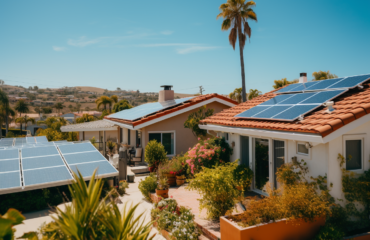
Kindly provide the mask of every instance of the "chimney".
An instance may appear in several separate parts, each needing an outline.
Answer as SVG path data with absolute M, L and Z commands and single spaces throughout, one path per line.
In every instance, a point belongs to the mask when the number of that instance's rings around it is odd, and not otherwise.
M 299 83 L 306 83 L 307 81 L 307 73 L 300 73 Z
M 170 85 L 161 85 L 163 86 L 159 86 L 164 88 L 163 90 L 159 91 L 159 95 L 158 102 L 162 102 L 172 100 L 174 100 L 174 91 L 170 89 L 174 86 Z

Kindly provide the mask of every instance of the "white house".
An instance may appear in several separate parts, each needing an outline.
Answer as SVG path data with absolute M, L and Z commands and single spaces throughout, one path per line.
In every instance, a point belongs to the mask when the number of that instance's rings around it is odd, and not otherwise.
M 338 153 L 346 157 L 346 169 L 358 173 L 362 173 L 370 168 L 370 75 L 366 75 L 319 81 L 307 82 L 306 74 L 301 74 L 300 82 L 267 93 L 229 109 L 224 110 L 202 121 L 200 127 L 210 132 L 216 132 L 218 136 L 224 136 L 234 150 L 232 160 L 239 159 L 253 170 L 255 174 L 252 189 L 259 193 L 264 193 L 266 182 L 276 187 L 276 171 L 281 164 L 290 162 L 294 159 L 306 161 L 309 169 L 309 174 L 314 177 L 327 175 L 328 185 L 333 183 L 331 194 L 336 198 L 344 199 L 341 182 L 341 171 L 338 158 Z

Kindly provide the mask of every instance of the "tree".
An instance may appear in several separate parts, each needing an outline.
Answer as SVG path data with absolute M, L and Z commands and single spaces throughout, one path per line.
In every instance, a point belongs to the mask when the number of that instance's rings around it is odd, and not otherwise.
M 313 81 L 321 80 L 332 79 L 338 78 L 338 76 L 334 74 L 331 74 L 330 71 L 325 72 L 326 71 L 319 71 L 317 72 L 313 72 L 312 76 L 314 77 Z
M 39 89 L 38 86 L 34 86 L 33 89 L 37 91 Z
M 22 125 L 24 122 L 22 117 L 19 117 L 15 119 L 15 123 L 19 123 L 20 125 L 20 133 L 22 136 Z
M 252 9 L 256 4 L 252 1 L 245 2 L 244 0 L 227 0 L 227 2 L 221 5 L 219 8 L 221 12 L 217 17 L 217 20 L 220 16 L 224 19 L 222 23 L 221 29 L 225 31 L 231 28 L 229 36 L 229 41 L 235 51 L 235 46 L 237 39 L 239 40 L 240 62 L 241 66 L 242 88 L 242 96 L 243 102 L 247 101 L 246 92 L 245 79 L 244 60 L 243 51 L 247 37 L 251 38 L 251 29 L 248 23 L 248 20 L 252 20 L 257 21 L 257 17 L 256 13 Z
M 32 122 L 30 123 L 35 124 L 36 122 L 37 121 L 33 118 L 29 117 L 26 115 L 23 117 L 22 117 L 24 121 L 23 121 L 25 124 L 25 130 L 27 130 L 27 126 L 28 122 Z
M 35 107 L 34 110 L 37 114 L 38 112 L 40 117 L 41 115 L 42 109 L 39 107 Z
M 97 98 L 95 102 L 97 105 L 97 109 L 98 109 L 102 106 L 104 107 L 103 110 L 107 110 L 107 105 L 108 105 L 110 110 L 112 103 L 112 99 L 107 96 L 102 96 L 98 98 Z
M 16 103 L 15 108 L 15 110 L 19 112 L 20 116 L 21 116 L 22 113 L 26 113 L 29 112 L 29 105 L 25 100 L 21 99 Z
M 113 106 L 112 112 L 115 113 L 126 109 L 130 109 L 132 108 L 132 104 L 131 106 L 128 101 L 124 99 L 125 100 L 121 100 Z
M 47 114 L 52 113 L 52 108 L 48 107 L 42 107 L 42 110 L 44 114 Z
M 117 91 L 121 91 L 121 88 L 119 87 L 117 87 Z
M 229 98 L 238 102 L 239 103 L 243 102 L 242 101 L 242 88 L 236 88 L 234 91 L 229 94 Z
M 274 89 L 278 89 L 278 88 L 291 84 L 296 83 L 299 81 L 296 79 L 292 81 L 288 81 L 287 78 L 283 78 L 280 80 L 274 80 L 274 84 L 273 87 Z
M 54 107 L 57 111 L 59 115 L 60 110 L 64 108 L 64 107 L 63 103 L 59 102 L 57 102 L 58 103 L 55 103 Z
M 254 98 L 259 96 L 259 94 L 260 96 L 262 92 L 257 90 L 258 89 L 250 89 L 248 96 L 248 100 L 250 100 Z
M 46 125 L 48 129 L 49 128 L 50 128 L 54 130 L 60 131 L 61 126 L 63 126 L 67 125 L 68 121 L 61 117 L 49 117 L 45 120 L 43 120 L 37 121 L 37 125 Z
M 189 128 L 193 132 L 194 136 L 201 137 L 202 137 L 206 136 L 207 132 L 208 131 L 199 128 L 199 122 L 207 117 L 212 116 L 214 112 L 214 109 L 207 109 L 206 106 L 206 104 L 198 109 L 199 110 L 190 114 L 189 113 L 188 119 L 185 121 L 184 126 L 185 128 Z
M 1 89 L 0 90 L 0 102 L 1 110 L 3 118 L 5 118 L 6 130 L 6 135 L 8 134 L 9 124 L 9 116 L 15 116 L 15 112 L 14 111 L 10 106 L 9 99 L 6 93 Z
M 96 119 L 97 118 L 93 116 L 88 114 L 83 114 L 82 117 L 80 117 L 76 119 L 76 123 L 81 123 L 95 121 Z
M 113 95 L 110 97 L 112 101 L 113 104 L 113 102 L 116 103 L 118 102 L 118 98 L 117 95 Z

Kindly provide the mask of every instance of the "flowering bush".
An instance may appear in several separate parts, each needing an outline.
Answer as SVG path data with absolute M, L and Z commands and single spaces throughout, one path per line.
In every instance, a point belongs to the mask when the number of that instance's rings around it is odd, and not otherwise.
M 199 234 L 198 230 L 194 221 L 194 215 L 187 208 L 178 206 L 176 200 L 171 198 L 167 198 L 162 200 L 155 204 L 155 208 L 152 209 L 151 214 L 152 220 L 156 221 L 158 225 L 157 226 L 159 230 L 164 230 L 168 231 L 171 236 L 175 239 L 181 240 L 198 239 Z
M 183 156 L 179 155 L 172 158 L 172 159 L 164 163 L 159 166 L 160 169 L 162 174 L 166 174 L 181 175 L 185 174 L 186 168 L 185 164 L 185 160 Z
M 211 168 L 217 165 L 225 163 L 230 161 L 230 157 L 232 154 L 232 149 L 225 140 L 224 138 L 215 137 L 215 138 L 204 140 L 198 138 L 198 142 L 193 148 L 189 148 L 189 150 L 186 154 L 187 158 L 186 162 L 189 166 L 189 169 L 192 175 L 200 171 L 202 167 Z

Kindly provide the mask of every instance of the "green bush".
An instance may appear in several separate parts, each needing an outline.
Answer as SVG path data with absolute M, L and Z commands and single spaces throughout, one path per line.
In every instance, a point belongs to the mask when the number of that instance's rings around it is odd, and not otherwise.
M 248 188 L 249 188 L 252 182 L 253 176 L 254 175 L 252 170 L 248 167 L 243 164 L 239 164 L 235 169 L 233 173 L 234 180 L 238 185 L 243 187 L 247 189 Z M 239 160 L 235 161 L 238 162 Z
M 235 204 L 235 200 L 240 196 L 240 192 L 236 188 L 236 183 L 234 180 L 233 173 L 237 166 L 237 163 L 228 163 L 227 164 L 218 166 L 213 169 L 207 168 L 204 167 L 202 171 L 194 175 L 194 179 L 190 180 L 189 186 L 187 188 L 191 190 L 195 190 L 199 192 L 201 196 L 200 203 L 200 210 L 205 208 L 207 211 L 207 216 L 213 219 L 217 219 L 220 217 L 225 215 L 227 211 L 232 210 Z
M 343 239 L 345 235 L 343 231 L 339 228 L 334 225 L 330 224 L 326 224 L 325 226 L 321 227 L 319 232 L 314 239 L 315 240 L 341 240 Z
M 163 145 L 155 140 L 153 140 L 149 142 L 145 148 L 145 160 L 148 164 L 150 167 L 154 167 L 157 168 L 160 163 L 163 163 L 167 161 L 167 154 L 165 150 Z
M 149 201 L 151 201 L 150 194 L 152 192 L 154 192 L 157 187 L 158 183 L 157 184 L 157 179 L 154 173 L 152 173 L 144 179 L 139 182 L 139 186 L 138 187 L 141 192 L 145 198 Z
M 126 193 L 126 189 L 129 188 L 129 185 L 127 181 L 123 180 L 122 179 L 119 183 L 118 192 L 121 196 Z

